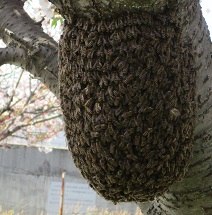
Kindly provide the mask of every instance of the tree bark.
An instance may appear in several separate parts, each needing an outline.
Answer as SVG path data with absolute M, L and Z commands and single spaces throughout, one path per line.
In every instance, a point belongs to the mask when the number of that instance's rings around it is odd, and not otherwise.
M 212 78 L 210 73 L 212 69 L 211 60 L 211 43 L 207 26 L 201 12 L 200 6 L 198 1 L 184 0 L 171 1 L 159 0 L 140 1 L 134 0 L 135 1 L 124 0 L 120 2 L 104 1 L 106 0 L 92 1 L 96 3 L 100 6 L 92 8 L 92 4 L 85 0 L 79 1 L 73 1 L 73 6 L 71 1 L 63 0 L 51 0 L 57 6 L 64 18 L 69 19 L 69 14 L 72 13 L 87 16 L 91 14 L 97 14 L 103 17 L 109 16 L 120 10 L 134 11 L 141 8 L 156 13 L 166 7 L 171 7 L 177 10 L 177 18 L 181 24 L 182 34 L 185 43 L 191 43 L 193 48 L 196 53 L 195 62 L 195 67 L 197 70 L 196 93 L 196 104 L 197 108 L 196 113 L 195 139 L 192 159 L 189 170 L 182 181 L 174 183 L 170 188 L 163 196 L 156 198 L 153 202 L 138 203 L 143 213 L 155 215 L 159 214 L 174 215 L 212 215 L 212 209 L 212 130 L 211 126 L 212 108 L 212 94 L 211 87 Z M 28 42 L 32 49 L 26 49 L 23 43 L 16 47 L 16 51 L 12 52 L 13 48 L 11 46 L 0 50 L 0 63 L 10 62 L 14 60 L 14 64 L 20 65 L 27 69 L 27 57 L 31 57 L 30 70 L 34 75 L 41 77 L 43 81 L 51 90 L 57 94 L 57 68 L 56 64 L 57 60 L 57 44 L 45 34 L 41 30 L 23 11 L 22 6 L 18 0 L 0 0 L 0 19 L 3 20 L 0 24 L 1 32 L 0 36 L 5 34 L 4 30 L 7 29 L 11 31 L 19 38 L 32 38 Z M 33 50 L 38 46 L 40 50 L 33 55 Z M 11 35 L 10 39 L 17 45 L 17 41 Z
M 23 2 L 16 0 L 0 0 L 0 36 L 7 44 L 7 48 L 3 49 L 0 49 L 0 57 L 1 55 L 0 65 L 3 65 L 4 63 L 8 63 L 23 67 L 26 70 L 30 72 L 37 78 L 41 79 L 41 80 L 58 98 L 58 86 L 57 75 L 58 71 L 57 60 L 57 54 L 58 50 L 56 41 L 45 33 L 43 31 L 40 25 L 34 22 L 23 9 Z
M 89 16 L 95 14 L 97 14 L 102 17 L 109 16 L 120 11 L 129 11 L 127 12 L 138 10 L 142 8 L 145 11 L 157 12 L 163 10 L 166 6 L 170 6 L 174 3 L 176 3 L 180 0 L 176 1 L 171 0 L 141 0 L 143 1 L 137 0 L 120 0 L 122 1 L 115 0 L 117 1 L 109 0 L 94 0 L 90 1 L 86 0 L 77 1 L 55 0 L 50 0 L 59 10 L 62 15 L 63 15 L 65 19 L 69 19 L 70 13 L 76 14 L 84 16 Z M 184 0 L 179 1 L 183 3 Z

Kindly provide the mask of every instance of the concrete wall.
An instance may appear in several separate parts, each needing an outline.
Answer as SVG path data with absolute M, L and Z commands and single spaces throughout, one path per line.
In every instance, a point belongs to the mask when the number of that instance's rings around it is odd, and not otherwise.
M 129 211 L 130 214 L 135 214 L 136 206 L 135 204 L 119 204 L 115 206 L 113 204 L 99 196 L 89 187 L 76 168 L 73 163 L 70 154 L 67 150 L 61 150 L 55 149 L 51 152 L 47 154 L 43 152 L 39 152 L 37 148 L 31 147 L 23 147 L 15 146 L 7 150 L 0 149 L 0 205 L 5 209 L 13 209 L 17 212 L 24 210 L 24 214 L 31 215 L 40 215 L 42 211 L 45 214 L 58 214 L 59 208 L 60 191 L 61 183 L 61 173 L 63 169 L 66 171 L 65 182 L 65 191 L 64 214 L 72 214 L 73 210 L 79 214 L 85 213 L 85 210 L 88 206 L 100 208 L 107 208 L 112 211 L 120 209 Z M 80 205 L 79 207 L 75 204 Z

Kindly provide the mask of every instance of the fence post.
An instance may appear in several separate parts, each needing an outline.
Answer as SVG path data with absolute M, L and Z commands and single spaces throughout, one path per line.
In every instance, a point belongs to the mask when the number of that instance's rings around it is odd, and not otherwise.
M 60 198 L 60 204 L 59 215 L 62 215 L 63 213 L 63 207 L 64 197 L 64 193 L 65 179 L 64 180 L 65 176 L 65 170 L 62 170 L 62 184 Z

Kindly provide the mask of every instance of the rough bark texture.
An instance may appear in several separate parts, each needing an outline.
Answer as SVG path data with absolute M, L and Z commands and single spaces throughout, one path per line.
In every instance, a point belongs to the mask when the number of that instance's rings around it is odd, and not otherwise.
M 23 2 L 16 0 L 0 0 L 0 36 L 7 45 L 8 48 L 0 49 L 0 65 L 8 63 L 23 67 L 25 69 L 31 72 L 36 78 L 40 78 L 45 85 L 57 96 L 58 96 L 58 91 L 57 74 L 58 70 L 57 63 L 57 43 L 53 39 L 43 32 L 41 26 L 35 23 L 26 13 L 23 8 Z
M 177 2 L 178 1 L 168 0 L 118 0 L 112 1 L 114 0 L 94 0 L 90 1 L 86 0 L 75 1 L 61 0 L 63 1 L 57 0 L 49 0 L 59 8 L 60 12 L 64 17 L 65 19 L 69 20 L 70 18 L 70 14 L 77 14 L 85 17 L 89 17 L 91 14 L 94 15 L 101 17 L 110 17 L 111 15 L 119 13 L 121 11 L 133 12 L 142 8 L 143 11 L 159 12 L 163 10 L 166 6 L 170 7 L 173 2 Z

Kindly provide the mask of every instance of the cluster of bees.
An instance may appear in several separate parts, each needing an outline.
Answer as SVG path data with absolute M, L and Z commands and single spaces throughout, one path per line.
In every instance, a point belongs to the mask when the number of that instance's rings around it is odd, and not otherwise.
M 193 129 L 195 118 L 195 71 L 193 67 L 193 54 L 190 45 L 182 45 L 181 30 L 170 18 L 170 14 L 153 15 L 141 12 L 121 16 L 113 19 L 97 20 L 91 20 L 84 18 L 79 18 L 70 24 L 66 24 L 60 43 L 59 68 L 60 96 L 64 117 L 66 134 L 70 150 L 76 166 L 80 169 L 81 173 L 95 190 L 106 199 L 116 202 L 124 202 L 133 201 L 140 202 L 150 200 L 164 193 L 173 182 L 182 178 L 189 164 L 192 149 L 193 135 Z

